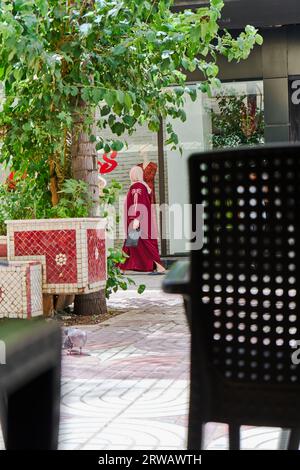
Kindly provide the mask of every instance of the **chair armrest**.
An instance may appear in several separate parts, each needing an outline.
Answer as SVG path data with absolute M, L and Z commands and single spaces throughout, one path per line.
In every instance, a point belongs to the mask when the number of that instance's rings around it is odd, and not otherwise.
M 1 333 L 0 337 L 2 349 L 0 362 L 6 362 L 0 368 L 0 418 L 6 449 L 11 450 L 56 450 L 58 439 L 60 392 L 61 346 L 61 330 L 56 322 L 48 322 L 44 319 L 37 318 L 31 320 L 17 319 L 1 320 Z
M 190 263 L 189 259 L 184 261 L 178 261 L 174 264 L 169 272 L 166 276 L 164 280 L 162 285 L 163 291 L 167 293 L 176 294 L 189 295 L 190 285 Z

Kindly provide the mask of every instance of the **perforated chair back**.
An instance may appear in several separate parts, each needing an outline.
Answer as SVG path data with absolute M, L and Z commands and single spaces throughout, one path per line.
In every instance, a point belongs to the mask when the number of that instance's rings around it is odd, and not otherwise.
M 300 146 L 281 147 L 264 147 L 193 155 L 189 162 L 191 200 L 192 204 L 204 204 L 204 247 L 200 250 L 191 251 L 191 286 L 192 372 L 189 447 L 194 448 L 199 440 L 199 416 L 201 422 L 215 421 L 228 422 L 236 432 L 241 424 L 276 426 L 296 429 L 300 427 L 300 366 L 292 362 L 292 355 L 297 360 L 297 343 L 300 339 L 300 286 Z M 232 434 L 232 441 L 237 448 L 237 432 Z

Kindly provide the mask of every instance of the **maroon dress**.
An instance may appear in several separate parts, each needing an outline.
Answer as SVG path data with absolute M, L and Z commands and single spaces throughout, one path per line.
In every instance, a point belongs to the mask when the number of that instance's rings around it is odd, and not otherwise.
M 154 181 L 157 170 L 157 164 L 153 162 L 149 162 L 147 166 L 144 169 L 143 163 L 138 164 L 137 166 L 141 167 L 143 171 L 143 178 L 146 183 L 147 183 L 151 190 L 151 200 L 152 204 L 156 204 L 155 190 L 155 186 Z
M 134 219 L 139 220 L 140 224 L 141 235 L 137 247 L 126 247 L 124 242 L 123 250 L 126 255 L 129 256 L 123 264 L 119 264 L 120 269 L 125 270 L 131 270 L 144 272 L 153 271 L 155 267 L 155 262 L 161 264 L 161 261 L 158 248 L 157 233 L 157 229 L 153 220 L 153 209 L 151 206 L 151 197 L 146 187 L 143 183 L 137 182 L 132 184 L 128 192 L 125 204 L 125 223 L 126 233 L 128 233 L 128 229 L 132 229 L 132 224 Z

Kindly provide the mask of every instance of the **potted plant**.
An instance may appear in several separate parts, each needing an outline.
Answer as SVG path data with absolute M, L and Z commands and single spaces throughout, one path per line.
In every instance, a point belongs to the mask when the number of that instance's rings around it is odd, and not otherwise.
M 7 253 L 9 261 L 39 260 L 43 266 L 43 294 L 73 294 L 94 292 L 105 286 L 107 276 L 106 269 L 106 249 L 105 245 L 106 235 L 105 228 L 106 222 L 104 218 L 89 218 L 88 214 L 90 203 L 85 182 L 73 180 L 66 180 L 62 186 L 61 197 L 59 203 L 51 208 L 50 193 L 36 187 L 34 179 L 28 177 L 19 180 L 13 189 L 6 183 L 0 188 L 0 199 L 1 203 L 0 216 L 3 230 L 3 221 L 7 226 Z M 4 247 L 4 237 L 2 243 Z

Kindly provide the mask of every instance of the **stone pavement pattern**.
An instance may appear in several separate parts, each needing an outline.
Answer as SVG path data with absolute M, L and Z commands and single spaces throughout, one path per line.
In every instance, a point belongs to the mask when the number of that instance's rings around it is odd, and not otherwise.
M 184 449 L 186 444 L 187 413 L 188 409 L 189 334 L 185 317 L 181 297 L 163 294 L 160 289 L 161 276 L 134 276 L 137 284 L 146 282 L 148 288 L 143 295 L 139 295 L 133 290 L 117 293 L 109 300 L 109 308 L 125 312 L 98 325 L 81 327 L 88 332 L 88 341 L 83 355 L 69 355 L 63 350 L 62 402 L 61 406 L 60 449 L 122 450 L 127 449 L 158 450 L 167 450 Z M 276 449 L 279 430 L 267 428 L 248 428 L 242 430 L 242 449 Z M 206 449 L 226 449 L 228 445 L 226 425 L 209 423 L 206 427 Z M 0 437 L 0 449 L 4 447 Z
M 109 301 L 109 307 L 126 312 L 99 325 L 84 327 L 88 332 L 87 355 L 81 356 L 68 356 L 64 353 L 62 411 L 60 435 L 60 449 L 84 449 L 113 450 L 134 449 L 151 450 L 184 449 L 186 444 L 187 413 L 188 409 L 189 334 L 181 297 L 163 294 L 160 289 L 161 276 L 134 276 L 137 283 L 146 283 L 148 288 L 142 296 L 131 290 L 115 294 Z M 276 449 L 279 430 L 264 428 L 245 428 L 242 432 L 242 448 L 253 449 Z M 206 449 L 225 449 L 228 444 L 226 426 L 211 423 L 206 426 Z
M 63 377 L 62 414 L 60 437 L 60 449 L 172 449 L 184 448 L 188 397 L 188 369 L 189 337 L 180 297 L 163 295 L 158 289 L 145 292 L 142 296 L 132 291 L 116 294 L 109 303 L 110 308 L 121 309 L 126 312 L 99 325 L 87 327 L 88 335 L 87 349 L 90 356 L 64 356 Z

